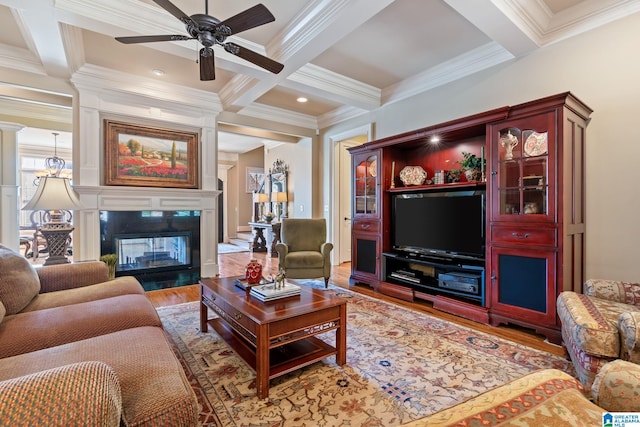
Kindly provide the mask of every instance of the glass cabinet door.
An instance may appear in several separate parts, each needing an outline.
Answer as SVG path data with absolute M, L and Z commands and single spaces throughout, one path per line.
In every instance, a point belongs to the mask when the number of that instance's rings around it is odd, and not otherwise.
M 377 214 L 377 185 L 378 163 L 377 155 L 368 155 L 361 159 L 356 159 L 354 178 L 354 205 L 356 214 L 368 214 L 373 215 Z
M 549 139 L 551 122 L 543 115 L 541 120 L 531 120 L 520 123 L 510 123 L 504 126 L 499 126 L 494 134 L 497 145 L 497 163 L 495 171 L 497 175 L 496 183 L 497 197 L 497 215 L 552 215 L 552 209 L 549 205 L 550 186 L 553 180 L 549 169 L 551 148 Z

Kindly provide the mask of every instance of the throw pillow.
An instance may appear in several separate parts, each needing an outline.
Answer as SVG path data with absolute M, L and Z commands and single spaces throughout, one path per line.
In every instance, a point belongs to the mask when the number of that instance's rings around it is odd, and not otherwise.
M 28 260 L 16 252 L 0 244 L 0 300 L 3 304 L 8 315 L 15 314 L 19 312 L 31 302 L 34 297 L 40 292 L 40 282 L 37 273 Z
M 0 323 L 1 323 L 6 313 L 6 310 L 4 306 L 0 300 Z

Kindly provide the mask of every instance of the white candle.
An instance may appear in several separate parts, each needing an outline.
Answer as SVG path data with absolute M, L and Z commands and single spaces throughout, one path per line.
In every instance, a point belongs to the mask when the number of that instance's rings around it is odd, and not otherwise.
M 391 177 L 391 188 L 393 188 L 395 183 L 394 176 L 395 178 L 395 161 L 392 162 Z

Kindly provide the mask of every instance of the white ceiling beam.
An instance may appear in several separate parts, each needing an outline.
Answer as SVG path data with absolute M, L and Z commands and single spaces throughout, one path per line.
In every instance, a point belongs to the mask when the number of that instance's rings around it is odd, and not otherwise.
M 42 64 L 48 75 L 55 77 L 69 77 L 70 73 L 64 48 L 63 38 L 56 14 L 54 8 L 40 3 L 39 7 L 30 7 L 26 9 L 12 9 L 15 19 L 28 46 L 37 56 Z
M 443 0 L 450 6 L 494 41 L 502 46 L 515 57 L 520 57 L 534 50 L 541 45 L 541 33 L 534 28 L 525 24 L 519 15 L 515 13 L 513 7 L 507 7 L 508 0 Z
M 283 63 L 285 67 L 279 75 L 269 76 L 258 81 L 240 77 L 229 83 L 221 92 L 221 98 L 226 108 L 238 110 L 249 105 L 265 93 L 299 71 L 304 66 L 348 34 L 391 4 L 394 0 L 316 0 L 308 3 L 280 34 L 265 47 L 270 57 Z M 321 83 L 325 91 L 333 85 L 337 97 L 345 97 L 346 93 L 341 82 L 328 79 Z M 370 109 L 380 105 L 380 99 L 363 103 L 361 95 L 350 97 L 349 102 Z M 299 75 L 292 79 L 299 84 L 306 80 Z M 309 88 L 309 92 L 313 92 L 315 83 L 311 78 L 312 84 Z

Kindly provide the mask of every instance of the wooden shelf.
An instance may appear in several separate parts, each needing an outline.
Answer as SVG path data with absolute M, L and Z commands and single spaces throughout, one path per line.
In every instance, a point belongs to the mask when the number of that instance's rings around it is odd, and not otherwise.
M 478 182 L 461 182 L 441 184 L 430 184 L 413 186 L 409 186 L 390 188 L 385 191 L 395 193 L 414 192 L 439 190 L 451 188 L 457 190 L 463 188 L 486 188 L 486 182 L 476 181 Z

